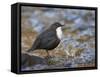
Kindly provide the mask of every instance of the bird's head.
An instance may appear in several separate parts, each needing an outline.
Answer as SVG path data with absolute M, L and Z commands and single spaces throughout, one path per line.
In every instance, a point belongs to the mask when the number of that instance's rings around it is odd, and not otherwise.
M 54 23 L 53 23 L 51 27 L 55 29 L 59 27 L 63 27 L 64 25 L 64 24 L 60 22 L 56 22 Z

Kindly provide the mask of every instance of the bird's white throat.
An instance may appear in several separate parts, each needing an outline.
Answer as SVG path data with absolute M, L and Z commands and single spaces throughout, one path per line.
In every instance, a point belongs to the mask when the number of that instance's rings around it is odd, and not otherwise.
M 56 30 L 57 36 L 61 41 L 63 34 L 61 28 L 62 27 L 58 27 Z

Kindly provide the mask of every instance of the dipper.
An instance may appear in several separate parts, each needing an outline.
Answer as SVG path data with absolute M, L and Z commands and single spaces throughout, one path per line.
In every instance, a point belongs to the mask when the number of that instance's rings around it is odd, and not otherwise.
M 62 37 L 62 32 L 61 27 L 65 25 L 60 24 L 62 23 L 56 22 L 54 23 L 46 30 L 39 35 L 37 37 L 35 41 L 32 46 L 27 52 L 29 52 L 39 49 L 45 49 L 48 55 L 49 56 L 50 56 L 48 50 L 52 50 L 57 47 L 60 42 L 60 41 Z

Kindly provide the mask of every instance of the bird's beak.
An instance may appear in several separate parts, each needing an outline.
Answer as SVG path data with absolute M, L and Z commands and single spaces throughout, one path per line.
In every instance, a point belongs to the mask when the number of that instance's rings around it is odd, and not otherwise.
M 64 26 L 63 24 L 62 26 Z

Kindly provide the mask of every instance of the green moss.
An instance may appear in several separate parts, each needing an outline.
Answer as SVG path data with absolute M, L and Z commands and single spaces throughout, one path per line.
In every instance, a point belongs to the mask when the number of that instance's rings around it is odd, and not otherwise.
M 48 65 L 54 65 L 58 63 L 58 61 L 52 60 L 48 60 Z

